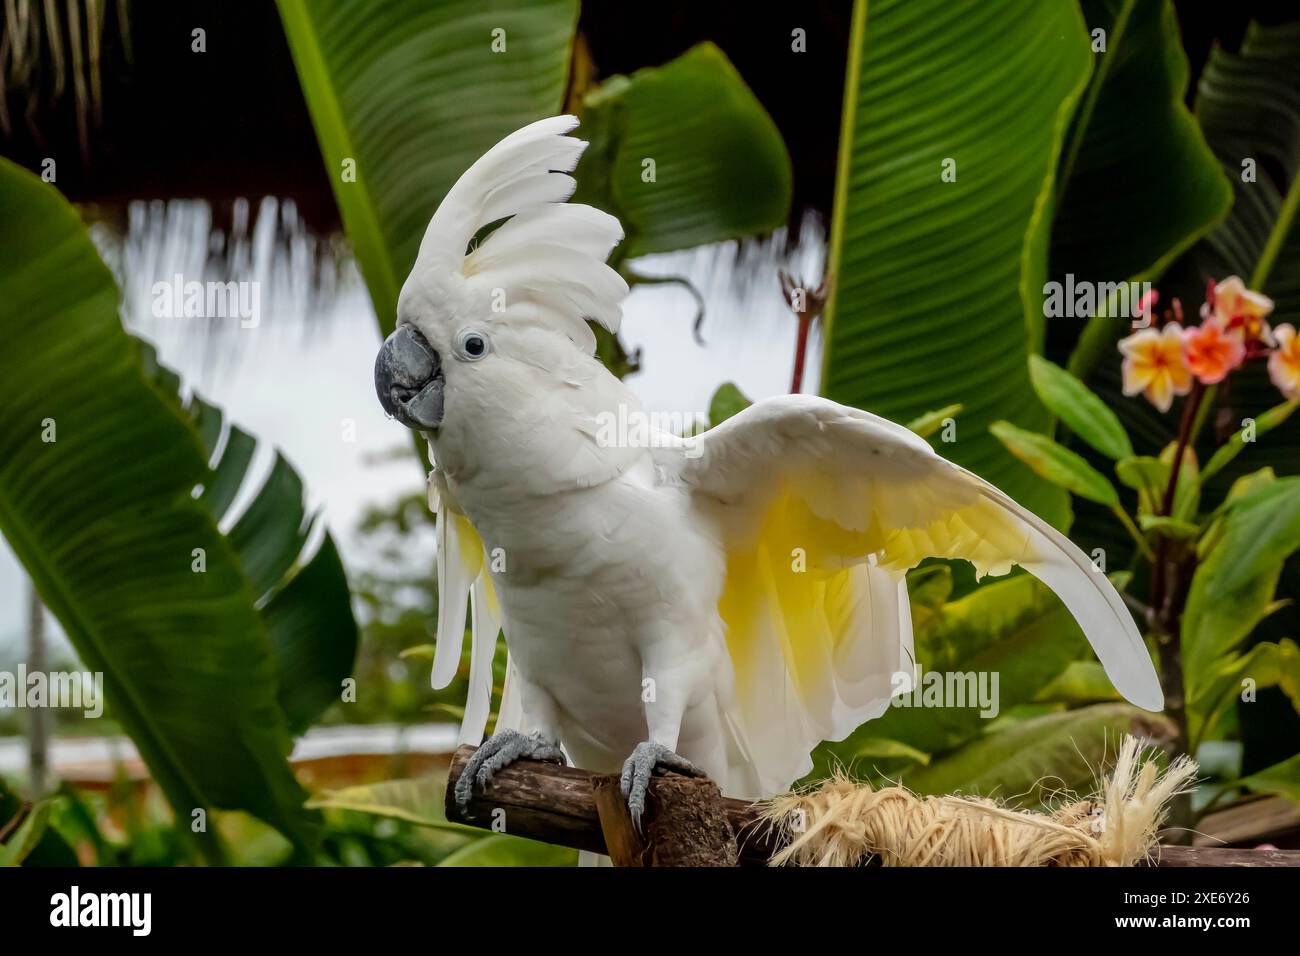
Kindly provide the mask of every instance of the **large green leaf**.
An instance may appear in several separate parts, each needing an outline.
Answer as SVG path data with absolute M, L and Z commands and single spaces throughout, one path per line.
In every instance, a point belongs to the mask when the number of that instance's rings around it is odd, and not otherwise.
M 576 861 L 576 851 L 504 834 L 487 835 L 482 830 L 447 821 L 443 810 L 446 784 L 445 775 L 438 774 L 407 780 L 394 780 L 350 787 L 321 794 L 310 801 L 308 806 L 323 810 L 347 810 L 400 821 L 442 832 L 449 838 L 462 836 L 466 842 L 440 862 L 439 866 L 572 866 Z
M 1013 458 L 986 429 L 997 418 L 1042 432 L 1049 419 L 1029 385 L 1026 356 L 1040 350 L 1043 330 L 1042 295 L 1055 170 L 1067 122 L 1090 73 L 1091 59 L 1081 14 L 1073 3 L 1016 2 L 1002 5 L 944 0 L 859 0 L 855 6 L 830 254 L 834 285 L 828 306 L 822 391 L 833 399 L 905 422 L 928 410 L 959 402 L 964 406 L 959 440 L 948 449 L 953 457 L 1059 525 L 1066 521 L 1068 498 Z M 941 178 L 948 160 L 955 163 L 955 182 Z
M 1072 273 L 1076 280 L 1093 283 L 1156 280 L 1175 258 L 1228 214 L 1233 190 L 1184 102 L 1190 72 L 1171 0 L 1084 0 L 1082 6 L 1090 31 L 1105 30 L 1105 51 L 1096 53 L 1096 66 L 1064 150 L 1057 189 L 1059 204 L 1052 233 L 1051 272 L 1056 281 Z M 1089 323 L 1088 346 L 1072 363 L 1073 370 L 1088 369 L 1128 327 L 1127 317 L 1098 317 Z M 1063 355 L 1080 333 L 1079 321 L 1060 317 L 1048 324 L 1054 354 Z
M 275 659 L 280 703 L 293 734 L 300 734 L 341 695 L 342 681 L 352 673 L 359 641 L 347 578 L 333 538 L 326 532 L 312 556 L 306 554 L 313 531 L 313 518 L 306 513 L 302 480 L 284 457 L 277 452 L 270 471 L 227 535 L 253 588 Z M 246 485 L 257 441 L 233 423 L 226 425 L 222 411 L 194 394 L 181 405 L 178 376 L 159 362 L 151 345 L 140 342 L 145 371 L 194 423 L 213 469 L 200 496 L 219 523 L 232 524 L 230 508 L 240 489 Z
M 1077 454 L 1045 435 L 1019 428 L 1006 421 L 995 421 L 988 429 L 1014 456 L 1023 461 L 1036 473 L 1054 484 L 1089 500 L 1111 507 L 1118 507 L 1118 493 L 1108 479 Z
M 424 827 L 474 835 L 477 831 L 472 828 L 447 821 L 444 810 L 446 775 L 440 774 L 408 779 L 402 779 L 352 786 L 315 795 L 308 803 L 314 809 L 347 810 L 398 820 Z
M 1242 780 L 1241 784 L 1253 792 L 1280 795 L 1300 803 L 1300 753 L 1286 760 L 1250 775 Z
M 1000 798 L 1016 804 L 1033 804 L 1060 791 L 1091 792 L 1098 782 L 1097 775 L 1107 758 L 1113 758 L 1121 737 L 1129 733 L 1163 740 L 1173 735 L 1173 725 L 1162 715 L 1152 714 L 1125 703 L 1108 703 L 1016 721 L 1003 729 L 988 734 L 926 765 L 910 768 L 902 774 L 902 784 L 921 794 L 965 793 Z
M 1300 316 L 1300 254 L 1300 237 L 1298 233 L 1296 176 L 1300 166 L 1300 22 L 1268 27 L 1252 24 L 1237 54 L 1216 46 L 1208 60 L 1199 85 L 1196 112 L 1209 143 L 1227 171 L 1235 191 L 1235 203 L 1228 219 L 1206 239 L 1219 277 L 1232 272 L 1257 283 L 1277 301 L 1282 317 Z M 1252 182 L 1243 175 L 1248 159 L 1255 166 Z
M 252 811 L 302 845 L 311 842 L 311 824 L 285 756 L 290 744 L 270 642 L 255 609 L 255 596 L 235 551 L 219 531 L 210 510 L 191 493 L 209 475 L 199 435 L 157 384 L 146 378 L 139 351 L 117 320 L 117 288 L 75 212 L 52 187 L 6 161 L 0 163 L 0 327 L 5 345 L 0 364 L 0 528 L 88 669 L 103 672 L 111 712 L 131 736 L 181 819 L 188 821 L 193 808 L 233 807 Z M 214 857 L 221 853 L 210 830 L 197 836 Z
M 1267 483 L 1235 500 L 1229 507 L 1215 543 L 1194 574 L 1182 620 L 1181 649 L 1187 700 L 1204 700 L 1228 654 L 1235 650 L 1273 608 L 1274 593 L 1285 561 L 1300 548 L 1300 477 L 1289 477 Z
M 1121 701 L 1122 697 L 1114 688 L 1099 661 L 1079 660 L 1070 663 L 1062 673 L 1036 695 L 1035 703 L 1062 703 L 1072 706 L 1102 702 Z
M 54 800 L 50 798 L 39 802 L 32 806 L 22 821 L 14 831 L 0 846 L 0 867 L 8 867 L 19 866 L 35 850 L 45 837 Z
M 1133 450 L 1127 434 L 1112 410 L 1081 381 L 1072 374 L 1040 356 L 1030 356 L 1029 367 L 1031 382 L 1042 403 L 1076 435 L 1096 450 L 1116 460 L 1133 456 Z
M 1217 719 L 1239 698 L 1250 680 L 1252 690 L 1279 686 L 1300 712 L 1300 649 L 1294 641 L 1285 639 L 1280 642 L 1262 641 L 1243 654 L 1229 654 L 1213 673 L 1198 681 L 1195 695 L 1186 702 L 1189 728 L 1189 738 L 1193 743 L 1212 738 Z
M 8 834 L 0 847 L 0 866 L 9 865 L 74 867 L 79 865 L 77 853 L 51 822 L 51 818 L 62 797 L 53 797 L 38 803 L 35 807 L 29 806 L 7 787 L 4 780 L 0 778 L 0 830 Z
M 353 672 L 359 642 L 343 565 L 334 541 L 328 534 L 312 557 L 294 569 L 287 581 L 260 608 L 271 644 L 279 685 L 277 699 L 294 734 L 304 732 L 326 709 L 341 698 L 344 679 Z
M 483 153 L 507 133 L 560 109 L 577 17 L 578 0 L 398 0 L 377 4 L 360 4 L 343 0 L 278 0 L 281 17 L 345 227 L 366 280 L 381 329 L 385 335 L 394 328 L 397 297 L 434 209 L 455 180 Z M 355 160 L 356 181 L 343 181 L 345 161 Z
M 627 236 L 616 252 L 622 258 L 681 249 L 770 230 L 785 222 L 791 200 L 792 178 L 790 159 L 776 126 L 722 51 L 712 44 L 703 42 L 664 66 L 645 68 L 628 77 L 614 76 L 583 98 L 582 133 L 591 143 L 576 174 L 580 186 L 574 199 L 605 209 L 620 218 Z

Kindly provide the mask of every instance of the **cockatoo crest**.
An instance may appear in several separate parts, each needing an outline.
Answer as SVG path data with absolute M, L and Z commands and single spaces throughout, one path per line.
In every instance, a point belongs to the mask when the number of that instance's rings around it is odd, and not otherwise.
M 565 115 L 537 121 L 507 136 L 476 161 L 448 192 L 429 223 L 414 266 L 402 290 L 402 299 L 423 298 L 423 313 L 455 323 L 467 316 L 520 326 L 535 324 L 562 333 L 590 355 L 597 344 L 586 318 L 616 332 L 621 320 L 621 302 L 629 290 L 625 280 L 604 262 L 624 234 L 617 218 L 587 205 L 566 203 L 576 187 L 572 172 L 588 143 L 566 135 L 578 125 L 576 117 Z M 470 242 L 483 228 L 509 217 L 476 248 L 469 251 Z

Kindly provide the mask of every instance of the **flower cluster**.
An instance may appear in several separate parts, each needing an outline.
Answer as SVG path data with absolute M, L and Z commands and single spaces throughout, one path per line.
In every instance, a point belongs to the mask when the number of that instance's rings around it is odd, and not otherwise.
M 1122 340 L 1118 347 L 1123 356 L 1123 390 L 1125 395 L 1143 394 L 1155 407 L 1168 412 L 1175 396 L 1187 394 L 1195 382 L 1208 386 L 1222 382 L 1228 374 L 1250 359 L 1267 357 L 1270 378 L 1288 399 L 1300 399 L 1300 340 L 1289 323 L 1271 329 L 1266 320 L 1274 307 L 1271 299 L 1246 288 L 1240 277 L 1232 276 L 1219 283 L 1210 282 L 1198 325 L 1184 327 L 1182 307 L 1176 298 L 1161 318 Z M 1153 292 L 1141 307 L 1148 318 L 1158 296 Z

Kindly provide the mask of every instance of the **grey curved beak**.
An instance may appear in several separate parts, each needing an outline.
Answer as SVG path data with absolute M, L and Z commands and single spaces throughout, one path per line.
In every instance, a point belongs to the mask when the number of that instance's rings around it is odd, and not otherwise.
M 375 363 L 375 383 L 379 400 L 385 411 L 404 425 L 415 430 L 435 430 L 442 422 L 444 407 L 444 379 L 439 355 L 420 332 L 412 325 L 401 325 L 382 344 Z

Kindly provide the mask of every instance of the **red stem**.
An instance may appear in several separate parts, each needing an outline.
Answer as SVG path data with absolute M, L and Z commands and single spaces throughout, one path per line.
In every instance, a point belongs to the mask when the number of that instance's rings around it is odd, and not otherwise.
M 1187 556 L 1179 545 L 1171 552 L 1171 541 L 1161 533 L 1157 538 L 1156 555 L 1152 568 L 1150 599 L 1151 616 L 1149 622 L 1155 635 L 1166 702 L 1166 711 L 1177 727 L 1177 737 L 1170 743 L 1174 753 L 1186 753 L 1189 745 L 1186 716 L 1181 655 L 1181 618 L 1186 599 L 1186 585 L 1189 570 Z M 1204 386 L 1197 380 L 1185 402 L 1170 477 L 1159 512 L 1163 516 L 1171 515 L 1176 497 L 1177 482 L 1194 423 L 1204 396 Z M 1174 801 L 1171 820 L 1177 827 L 1191 827 L 1192 816 L 1189 798 L 1184 794 Z
M 1167 517 L 1171 514 L 1176 492 L 1177 483 L 1186 449 L 1190 439 L 1191 429 L 1197 415 L 1204 392 L 1204 385 L 1198 380 L 1193 383 L 1192 390 L 1184 407 L 1174 459 L 1171 465 L 1171 474 L 1161 507 L 1160 514 Z

